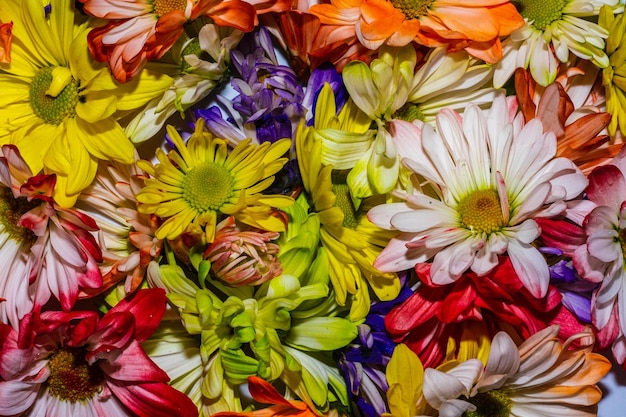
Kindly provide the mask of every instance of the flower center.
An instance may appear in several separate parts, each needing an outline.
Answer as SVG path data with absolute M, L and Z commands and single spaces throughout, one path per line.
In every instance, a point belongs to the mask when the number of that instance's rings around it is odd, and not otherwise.
M 153 4 L 153 10 L 157 17 L 160 17 L 169 12 L 178 10 L 185 11 L 187 4 L 187 0 L 155 0 Z
M 393 117 L 397 119 L 404 120 L 409 122 L 413 122 L 415 120 L 425 121 L 425 117 L 419 107 L 416 104 L 408 103 L 404 105 L 404 106 L 397 110 Z
M 391 0 L 392 5 L 397 9 L 404 13 L 405 17 L 408 19 L 416 19 L 420 17 L 428 14 L 428 10 L 435 0 Z
M 185 56 L 190 55 L 195 55 L 200 59 L 204 61 L 215 62 L 208 53 L 202 50 L 198 38 L 193 38 L 187 43 L 183 49 L 182 54 L 181 72 L 184 74 L 192 72 L 191 66 L 184 58 Z
M 536 28 L 543 31 L 551 23 L 561 18 L 564 8 L 568 0 L 554 0 L 550 1 L 538 0 L 514 0 L 512 2 L 522 16 Z
M 50 394 L 62 400 L 74 403 L 78 401 L 86 400 L 92 398 L 99 390 L 104 379 L 101 370 L 95 366 L 90 366 L 84 358 L 84 352 L 80 349 L 63 348 L 58 350 L 53 354 L 48 363 L 50 371 L 50 376 L 48 380 L 49 390 Z
M 460 222 L 462 226 L 476 233 L 491 233 L 500 230 L 504 225 L 501 207 L 498 195 L 495 190 L 479 190 L 473 192 L 461 200 L 457 208 L 460 218 Z
M 202 213 L 211 210 L 217 210 L 233 195 L 234 180 L 228 170 L 221 166 L 211 162 L 208 162 L 197 166 L 187 173 L 182 183 L 183 195 L 184 199 L 195 209 Z
M 30 90 L 30 103 L 33 110 L 36 115 L 47 123 L 55 125 L 59 124 L 67 117 L 73 117 L 75 114 L 75 108 L 81 98 L 79 95 L 79 85 L 78 81 L 74 80 L 69 73 L 69 69 L 62 67 L 48 67 L 40 70 L 33 78 Z
M 342 183 L 335 184 L 333 181 L 332 190 L 336 197 L 335 206 L 340 208 L 344 215 L 343 226 L 352 230 L 356 229 L 359 223 L 357 211 L 354 208 L 350 195 L 349 185 Z
M 29 202 L 26 198 L 14 198 L 13 194 L 9 188 L 2 188 L 0 191 L 0 213 L 4 213 L 0 218 L 0 223 L 4 232 L 8 234 L 12 240 L 16 241 L 30 248 L 35 243 L 37 236 L 28 228 L 18 225 L 20 218 L 27 212 L 41 204 L 41 201 L 34 200 Z
M 466 411 L 463 415 L 463 417 L 508 417 L 510 414 L 512 402 L 506 394 L 498 390 L 494 390 L 478 394 L 468 400 L 471 403 L 477 407 L 476 411 Z

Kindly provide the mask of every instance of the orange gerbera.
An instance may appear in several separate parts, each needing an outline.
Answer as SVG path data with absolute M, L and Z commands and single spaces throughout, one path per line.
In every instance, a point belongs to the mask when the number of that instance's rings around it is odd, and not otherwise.
M 204 15 L 210 16 L 219 26 L 230 26 L 246 32 L 251 31 L 258 23 L 257 13 L 285 10 L 290 6 L 290 0 L 252 0 L 248 1 L 234 0 L 144 0 L 127 1 L 111 0 L 80 0 L 84 5 L 84 11 L 92 15 L 109 21 L 106 25 L 92 30 L 88 38 L 90 51 L 96 60 L 102 62 L 107 61 L 114 77 L 120 82 L 126 82 L 142 69 L 146 61 L 159 59 L 170 49 L 183 32 L 183 25 Z
M 464 49 L 470 54 L 492 64 L 501 58 L 500 36 L 506 36 L 523 25 L 524 21 L 512 4 L 505 0 L 332 0 L 330 4 L 313 5 L 309 12 L 319 17 L 323 24 L 335 26 L 339 30 L 346 33 L 346 26 L 353 26 L 350 36 L 355 36 L 365 46 L 370 49 L 376 49 L 385 43 L 392 46 L 403 46 L 414 40 L 428 47 L 447 46 L 453 51 Z

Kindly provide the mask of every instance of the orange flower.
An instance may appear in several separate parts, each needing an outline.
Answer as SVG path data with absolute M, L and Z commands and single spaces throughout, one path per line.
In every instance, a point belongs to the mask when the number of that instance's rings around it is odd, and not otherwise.
M 377 49 L 383 44 L 394 46 L 403 46 L 414 40 L 428 47 L 447 46 L 452 51 L 464 49 L 470 54 L 492 64 L 501 58 L 501 46 L 499 37 L 507 35 L 524 24 L 524 20 L 510 2 L 505 0 L 331 0 L 330 4 L 313 5 L 309 11 L 320 18 L 322 24 L 331 25 L 349 36 L 354 36 L 368 49 Z M 352 27 L 348 32 L 345 27 Z
M 170 49 L 183 32 L 183 25 L 205 15 L 213 19 L 216 24 L 222 26 L 230 26 L 246 32 L 251 31 L 258 23 L 257 13 L 285 10 L 291 5 L 290 0 L 252 0 L 248 1 L 236 0 L 139 0 L 132 2 L 123 2 L 115 0 L 80 0 L 84 5 L 84 11 L 92 15 L 109 21 L 106 25 L 92 30 L 88 37 L 90 51 L 96 60 L 102 62 L 107 61 L 114 77 L 120 82 L 127 82 L 145 65 L 146 61 L 159 59 Z
M 254 411 L 244 412 L 233 412 L 229 411 L 216 413 L 211 417 L 241 417 L 243 416 L 256 417 L 288 416 L 293 417 L 320 417 L 319 413 L 309 407 L 307 403 L 300 401 L 290 401 L 281 396 L 273 386 L 263 379 L 256 376 L 248 376 L 248 388 L 253 399 L 259 403 L 272 404 L 272 406 Z
M 10 63 L 11 61 L 10 50 L 11 52 L 12 33 L 12 29 L 13 23 L 12 22 L 8 23 L 0 23 L 0 63 Z

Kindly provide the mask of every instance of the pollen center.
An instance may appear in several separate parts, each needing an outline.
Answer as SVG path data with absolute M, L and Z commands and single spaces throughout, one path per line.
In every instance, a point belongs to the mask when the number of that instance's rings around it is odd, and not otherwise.
M 520 13 L 527 21 L 532 22 L 533 26 L 539 30 L 545 30 L 546 27 L 553 22 L 560 19 L 567 1 L 565 0 L 553 0 L 549 1 L 539 0 L 514 0 L 512 2 Z
M 40 70 L 34 77 L 31 85 L 29 98 L 32 109 L 37 116 L 49 124 L 58 125 L 67 117 L 71 117 L 75 116 L 75 108 L 80 99 L 79 92 L 79 82 L 71 78 L 65 81 L 65 87 L 55 96 L 48 94 L 54 79 L 53 71 L 56 67 L 48 67 Z
M 473 192 L 461 200 L 457 208 L 459 215 L 461 226 L 477 233 L 491 233 L 499 230 L 505 225 L 497 192 L 494 190 L 480 190 Z
M 349 187 L 347 184 L 339 183 L 338 184 L 332 183 L 332 190 L 336 197 L 335 206 L 340 208 L 344 214 L 343 227 L 355 230 L 359 223 L 357 213 L 351 200 Z
M 3 231 L 9 235 L 11 239 L 25 245 L 29 248 L 35 243 L 37 237 L 29 228 L 23 227 L 18 225 L 20 218 L 27 212 L 41 204 L 41 202 L 36 200 L 30 202 L 25 198 L 14 198 L 13 194 L 9 188 L 2 188 L 0 191 L 0 213 L 3 213 L 0 217 L 0 224 Z
M 494 390 L 478 394 L 467 401 L 475 405 L 477 409 L 474 411 L 466 411 L 463 415 L 463 417 L 508 417 L 510 414 L 512 402 L 506 394 L 498 390 Z
M 160 17 L 169 12 L 178 10 L 181 11 L 185 11 L 187 4 L 187 0 L 155 0 L 153 4 L 154 10 L 153 8 L 155 14 Z
M 422 16 L 428 14 L 428 10 L 435 0 L 391 0 L 392 5 L 397 9 L 404 13 L 406 19 L 417 19 Z
M 92 398 L 99 390 L 103 381 L 103 376 L 101 370 L 97 367 L 89 365 L 84 357 L 84 352 L 80 349 L 72 349 L 67 348 L 57 350 L 52 356 L 48 363 L 50 374 L 48 381 L 49 389 L 50 394 L 62 400 L 74 403 Z
M 217 210 L 233 195 L 234 180 L 228 170 L 221 166 L 211 162 L 208 162 L 201 165 L 197 166 L 187 173 L 182 183 L 183 196 L 190 206 L 202 213 L 211 210 Z

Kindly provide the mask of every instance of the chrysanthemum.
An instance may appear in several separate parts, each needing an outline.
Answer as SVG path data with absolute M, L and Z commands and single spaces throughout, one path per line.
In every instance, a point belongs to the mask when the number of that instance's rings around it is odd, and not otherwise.
M 160 255 L 163 244 L 162 240 L 156 238 L 154 234 L 159 225 L 158 219 L 153 215 L 138 213 L 136 196 L 143 186 L 147 175 L 132 164 L 127 165 L 113 162 L 101 162 L 94 182 L 80 196 L 76 206 L 78 210 L 92 217 L 98 226 L 97 238 L 102 252 L 103 263 L 98 264 L 103 277 L 103 284 L 96 290 L 85 290 L 90 294 L 103 292 L 121 282 L 120 294 L 128 294 L 138 289 L 144 280 L 148 263 Z
M 74 2 L 63 0 L 51 0 L 49 13 L 45 12 L 42 1 L 7 0 L 0 3 L 0 17 L 14 22 L 10 64 L 2 64 L 0 75 L 0 88 L 3 92 L 0 98 L 0 143 L 16 144 L 33 172 L 38 172 L 43 168 L 46 174 L 56 173 L 55 201 L 65 207 L 71 207 L 81 191 L 93 181 L 99 159 L 131 163 L 133 159 L 133 146 L 116 120 L 119 111 L 132 110 L 144 104 L 169 84 L 169 80 L 157 80 L 144 73 L 134 82 L 122 87 L 116 84 L 104 67 L 93 62 L 89 55 L 86 43 L 88 23 L 79 24 L 85 18 L 75 13 Z
M 607 40 L 606 52 L 608 55 L 608 64 L 603 71 L 602 78 L 602 83 L 605 88 L 607 110 L 612 116 L 608 129 L 610 133 L 613 137 L 618 129 L 624 134 L 626 131 L 626 83 L 624 79 L 624 74 L 626 71 L 626 20 L 622 14 L 614 16 L 613 12 L 609 6 L 603 6 L 600 11 L 599 26 L 609 33 Z
M 388 232 L 379 228 L 370 222 L 364 214 L 356 209 L 352 200 L 348 186 L 338 173 L 333 177 L 333 165 L 323 165 L 321 161 L 321 140 L 316 138 L 313 128 L 305 128 L 301 123 L 296 134 L 296 150 L 304 187 L 313 202 L 313 211 L 319 216 L 321 245 L 328 258 L 328 265 L 336 299 L 341 306 L 349 302 L 351 310 L 350 317 L 356 321 L 365 317 L 370 307 L 370 287 L 380 300 L 391 300 L 397 296 L 400 289 L 399 279 L 395 273 L 383 272 L 373 266 L 374 260 L 390 237 Z M 349 293 L 351 298 L 347 299 Z
M 204 131 L 204 122 L 200 120 L 186 145 L 173 126 L 168 126 L 168 133 L 176 149 L 167 154 L 158 148 L 155 155 L 159 161 L 155 166 L 144 160 L 137 164 L 153 178 L 146 179 L 146 185 L 137 195 L 140 213 L 154 214 L 166 220 L 155 233 L 157 238 L 175 239 L 192 226 L 196 231 L 203 227 L 208 243 L 214 240 L 218 216 L 231 215 L 243 223 L 265 230 L 277 232 L 284 231 L 286 225 L 271 212 L 273 207 L 279 208 L 293 204 L 293 198 L 281 195 L 267 195 L 261 194 L 274 180 L 273 175 L 280 170 L 288 159 L 282 157 L 291 145 L 289 140 L 280 140 L 272 144 L 251 145 L 249 139 L 241 142 L 229 153 L 226 142 Z
M 492 63 L 500 59 L 501 51 L 500 36 L 506 36 L 523 24 L 523 20 L 510 2 L 502 0 L 488 0 L 473 2 L 454 0 L 430 0 L 413 2 L 400 0 L 389 1 L 379 0 L 353 0 L 348 2 L 331 0 L 330 4 L 321 4 L 310 7 L 309 12 L 319 17 L 322 24 L 334 26 L 343 38 L 356 37 L 360 43 L 370 49 L 377 49 L 382 45 L 403 46 L 415 41 L 429 47 L 446 46 L 456 50 L 464 49 L 472 55 Z
M 498 255 L 507 253 L 519 278 L 534 296 L 540 297 L 546 294 L 549 281 L 549 271 L 545 259 L 531 244 L 539 235 L 539 229 L 532 217 L 549 217 L 566 209 L 563 201 L 578 196 L 587 184 L 586 178 L 572 162 L 564 158 L 555 158 L 556 141 L 552 132 L 544 133 L 540 121 L 532 120 L 524 126 L 521 114 L 514 118 L 504 96 L 499 94 L 487 116 L 472 103 L 466 108 L 463 118 L 453 111 L 444 109 L 437 117 L 437 133 L 427 123 L 419 130 L 413 124 L 397 121 L 397 134 L 412 136 L 417 146 L 405 151 L 403 162 L 413 172 L 422 176 L 433 186 L 433 196 L 420 193 L 410 194 L 396 193 L 404 202 L 376 206 L 369 213 L 370 220 L 377 225 L 402 232 L 391 241 L 376 260 L 374 266 L 384 271 L 400 271 L 434 258 L 431 276 L 436 285 L 454 282 L 469 268 L 480 276 L 489 273 L 499 262 Z
M 597 404 L 603 395 L 597 384 L 610 370 L 611 364 L 604 356 L 591 352 L 593 347 L 593 335 L 589 332 L 576 334 L 562 344 L 557 337 L 559 326 L 551 326 L 533 335 L 518 347 L 507 333 L 500 332 L 493 338 L 486 366 L 479 359 L 470 359 L 438 370 L 429 368 L 424 371 L 423 395 L 426 401 L 442 415 L 453 417 L 468 415 L 479 417 L 496 416 L 520 416 L 529 417 L 550 415 L 595 416 L 597 412 Z M 580 346 L 574 347 L 577 342 Z
M 0 23 L 0 63 L 5 64 L 10 63 L 11 59 L 12 29 L 13 25 L 12 21 L 7 23 Z
M 546 86 L 556 79 L 559 62 L 567 62 L 570 52 L 581 58 L 589 60 L 603 69 L 609 65 L 609 60 L 604 49 L 608 31 L 585 17 L 597 16 L 602 6 L 607 5 L 615 9 L 622 7 L 617 0 L 569 0 L 546 2 L 539 0 L 522 0 L 515 3 L 526 22 L 524 26 L 512 33 L 503 43 L 503 59 L 496 64 L 496 71 L 494 75 L 494 86 L 499 87 L 504 85 L 517 67 L 529 68 L 533 77 L 541 86 Z
M 81 290 L 98 288 L 102 282 L 98 264 L 101 260 L 101 251 L 91 233 L 98 229 L 93 219 L 78 211 L 59 207 L 52 198 L 56 176 L 40 174 L 33 176 L 17 149 L 11 145 L 3 145 L 0 161 L 0 209 L 2 213 L 0 220 L 0 253 L 7 266 L 0 274 L 0 298 L 7 300 L 0 303 L 0 318 L 16 327 L 21 318 L 33 308 L 40 309 L 54 295 L 66 312 L 74 306 Z
M 27 315 L 21 323 L 19 332 L 0 322 L 0 392 L 0 416 L 40 417 L 45 415 L 102 417 L 134 415 L 140 417 L 171 416 L 198 417 L 197 409 L 188 397 L 168 385 L 168 375 L 151 361 L 140 345 L 153 333 L 165 310 L 167 300 L 162 289 L 141 290 L 131 298 L 123 300 L 101 317 L 94 311 L 75 311 L 66 313 L 54 311 Z

